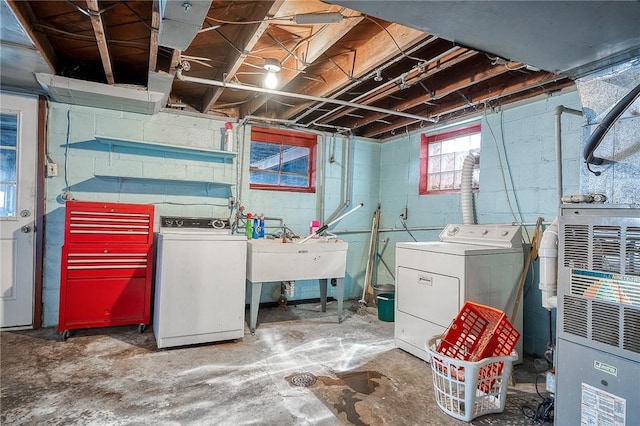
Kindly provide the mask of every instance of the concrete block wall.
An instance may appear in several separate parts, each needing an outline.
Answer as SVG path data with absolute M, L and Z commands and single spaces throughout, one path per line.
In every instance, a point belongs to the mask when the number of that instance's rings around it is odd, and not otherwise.
M 555 157 L 555 107 L 561 105 L 580 110 L 582 106 L 576 90 L 558 94 L 530 103 L 479 116 L 482 132 L 480 171 L 480 191 L 474 195 L 478 223 L 510 223 L 515 222 L 534 223 L 539 215 L 549 224 L 558 214 Z M 418 241 L 437 241 L 440 228 L 450 223 L 462 222 L 459 194 L 418 195 L 420 135 L 415 133 L 382 144 L 380 168 L 380 200 L 383 210 L 383 227 L 395 229 L 382 235 L 388 241 L 380 263 L 377 267 L 378 281 L 394 282 L 389 269 L 395 269 L 395 242 L 413 240 L 409 233 L 401 229 L 398 218 L 401 207 L 408 207 L 407 227 L 411 228 L 432 227 L 437 229 L 411 232 Z M 528 353 L 543 354 L 549 339 L 549 326 L 548 311 L 542 308 L 537 276 L 538 266 L 535 261 L 525 285 L 524 314 L 525 321 L 524 350 Z M 579 189 L 580 163 L 580 142 L 584 118 L 563 113 L 562 119 L 563 127 L 563 193 L 576 193 Z M 528 225 L 526 229 L 530 236 L 534 228 Z M 523 250 L 523 259 L 528 250 L 528 245 Z M 523 232 L 528 243 L 527 233 Z
M 61 251 L 64 231 L 64 194 L 69 194 L 79 200 L 155 204 L 156 230 L 159 215 L 171 215 L 229 217 L 228 198 L 236 192 L 234 185 L 236 166 L 235 156 L 212 157 L 207 155 L 187 154 L 178 151 L 149 149 L 143 143 L 178 146 L 208 150 L 220 150 L 225 121 L 216 119 L 163 112 L 153 116 L 56 103 L 49 103 L 47 146 L 48 160 L 58 164 L 59 176 L 46 179 L 46 195 L 44 263 L 44 326 L 57 325 L 59 300 Z M 98 140 L 95 136 L 142 142 L 138 145 L 124 146 L 109 145 Z
M 243 152 L 243 170 L 241 194 L 241 204 L 245 206 L 247 212 L 263 214 L 267 217 L 279 218 L 296 234 L 304 237 L 309 234 L 309 225 L 312 220 L 323 220 L 324 224 L 344 203 L 347 196 L 351 199 L 341 214 L 346 213 L 360 203 L 364 203 L 364 207 L 360 208 L 335 224 L 328 230 L 358 230 L 362 232 L 339 233 L 337 237 L 349 243 L 345 284 L 345 298 L 359 298 L 361 294 L 373 212 L 377 206 L 379 191 L 379 182 L 380 144 L 356 139 L 350 142 L 342 136 L 319 135 L 316 192 L 312 194 L 249 189 L 249 174 L 250 126 L 237 133 L 244 135 L 241 145 Z M 319 298 L 318 281 L 296 281 L 294 294 L 289 301 Z M 264 283 L 261 295 L 261 302 L 276 302 L 280 294 L 280 283 Z M 277 231 L 278 220 L 267 221 L 266 233 Z M 350 148 L 352 166 L 348 175 L 347 159 Z M 328 296 L 335 297 L 335 288 L 329 287 Z M 347 181 L 351 181 L 351 191 L 347 194 Z M 247 291 L 247 303 L 251 292 Z
M 45 247 L 45 325 L 56 325 L 59 288 L 60 249 L 63 238 L 64 214 L 62 194 L 69 190 L 78 199 L 155 203 L 157 215 L 225 216 L 229 214 L 226 197 L 241 195 L 241 203 L 249 211 L 280 219 L 298 235 L 307 235 L 311 219 L 328 219 L 349 197 L 349 203 L 343 213 L 363 202 L 363 207 L 334 225 L 339 237 L 349 243 L 345 297 L 359 300 L 363 287 L 373 213 L 381 203 L 381 228 L 388 230 L 379 234 L 378 251 L 384 261 L 377 264 L 373 284 L 394 283 L 395 242 L 413 240 L 398 220 L 401 209 L 408 208 L 407 227 L 424 229 L 411 232 L 418 241 L 436 241 L 443 225 L 461 222 L 459 195 L 418 196 L 420 134 L 411 134 L 383 143 L 354 138 L 351 142 L 340 136 L 324 136 L 319 139 L 317 194 L 295 194 L 272 191 L 248 190 L 249 127 L 237 130 L 239 156 L 232 164 L 138 148 L 109 146 L 94 139 L 96 135 L 108 137 L 211 149 L 220 149 L 225 122 L 214 119 L 166 113 L 149 116 L 53 103 L 49 105 L 48 156 L 59 165 L 60 177 L 47 179 L 47 207 Z M 481 117 L 482 132 L 480 192 L 474 196 L 479 223 L 534 222 L 539 215 L 549 223 L 557 213 L 555 180 L 554 111 L 557 104 L 581 110 L 580 101 L 575 90 Z M 541 354 L 548 340 L 548 313 L 541 306 L 534 263 L 533 276 L 528 276 L 525 291 L 525 352 Z M 582 118 L 565 114 L 563 120 L 564 193 L 576 193 L 579 188 Z M 293 300 L 319 297 L 317 282 L 301 282 L 296 284 Z M 240 191 L 232 185 L 204 185 L 188 181 L 234 181 L 238 162 L 243 172 Z M 97 178 L 93 175 L 119 175 L 174 178 L 176 182 Z M 279 295 L 279 282 L 263 286 L 261 301 L 276 301 Z M 522 214 L 511 214 L 506 194 L 515 210 L 517 198 Z M 347 177 L 347 149 L 351 152 L 352 167 Z M 346 181 L 352 181 L 350 193 L 346 191 Z M 280 221 L 270 221 L 266 226 L 276 226 Z M 501 171 L 506 175 L 506 191 Z M 336 294 L 330 287 L 329 296 Z

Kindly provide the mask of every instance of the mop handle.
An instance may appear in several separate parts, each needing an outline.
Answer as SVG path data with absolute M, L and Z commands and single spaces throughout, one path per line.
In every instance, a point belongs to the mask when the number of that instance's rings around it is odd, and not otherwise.
M 356 206 L 347 212 L 330 222 L 326 224 L 321 227 L 316 231 L 303 239 L 299 243 L 301 244 L 307 241 L 315 235 L 319 235 L 323 232 L 330 226 L 336 223 L 345 217 L 356 211 L 358 209 L 364 206 L 364 205 L 365 204 L 361 203 L 357 206 Z

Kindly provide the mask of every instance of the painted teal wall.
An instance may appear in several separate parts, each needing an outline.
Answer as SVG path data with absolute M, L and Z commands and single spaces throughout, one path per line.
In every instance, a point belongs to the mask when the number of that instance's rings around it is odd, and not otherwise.
M 346 213 L 362 202 L 364 205 L 330 227 L 329 231 L 339 229 L 355 229 L 363 232 L 340 234 L 339 238 L 349 243 L 345 284 L 345 298 L 360 298 L 364 277 L 372 218 L 378 202 L 380 182 L 379 177 L 380 151 L 381 144 L 355 138 L 350 142 L 343 136 L 319 135 L 318 162 L 316 169 L 318 175 L 317 192 L 313 194 L 249 189 L 248 176 L 249 141 L 250 125 L 239 131 L 244 161 L 241 196 L 241 204 L 245 206 L 248 212 L 257 213 L 264 213 L 266 217 L 281 218 L 292 231 L 303 238 L 309 234 L 310 222 L 315 219 L 323 219 L 324 224 L 344 203 L 348 196 L 350 201 L 342 213 Z M 300 281 L 295 283 L 295 294 L 290 300 L 319 298 L 319 290 L 317 281 Z M 280 283 L 264 283 L 260 299 L 262 303 L 276 301 L 280 294 Z M 349 148 L 351 152 L 352 167 L 348 171 L 347 162 Z M 266 226 L 277 226 L 280 221 L 267 221 Z M 335 296 L 335 288 L 329 287 L 328 296 Z M 347 180 L 352 182 L 351 190 L 347 191 Z
M 412 240 L 398 219 L 401 208 L 408 207 L 408 227 L 433 227 L 433 230 L 411 231 L 417 240 L 436 240 L 441 226 L 461 221 L 459 195 L 418 196 L 420 134 L 411 134 L 383 143 L 355 138 L 350 142 L 342 136 L 319 135 L 317 194 L 303 194 L 250 190 L 248 186 L 248 138 L 251 126 L 236 126 L 235 134 L 239 155 L 231 164 L 205 156 L 189 156 L 134 147 L 113 147 L 95 139 L 96 135 L 115 138 L 208 149 L 220 149 L 224 121 L 206 117 L 164 112 L 153 116 L 50 103 L 48 133 L 48 156 L 59 165 L 60 175 L 47 181 L 44 286 L 44 325 L 56 325 L 58 314 L 60 259 L 64 223 L 63 192 L 70 191 L 76 199 L 148 203 L 156 204 L 156 215 L 228 216 L 227 198 L 240 196 L 240 202 L 251 212 L 263 213 L 268 217 L 281 218 L 288 227 L 301 236 L 307 236 L 310 220 L 327 219 L 349 198 L 345 212 L 362 202 L 364 206 L 334 225 L 339 237 L 349 243 L 345 297 L 359 299 L 362 291 L 373 213 L 380 202 L 382 211 L 380 228 L 396 230 L 379 234 L 378 249 L 383 261 L 378 263 L 373 284 L 394 283 L 395 242 Z M 549 222 L 556 216 L 554 130 L 554 112 L 556 104 L 581 109 L 577 92 L 569 92 L 529 104 L 482 116 L 481 190 L 475 197 L 479 223 L 534 222 L 539 215 Z M 525 350 L 534 354 L 545 350 L 548 337 L 548 312 L 541 308 L 536 277 L 528 276 L 525 299 Z M 565 114 L 563 121 L 565 194 L 575 192 L 579 185 L 581 118 Z M 296 283 L 293 300 L 320 297 L 317 283 L 309 281 Z M 279 282 L 263 286 L 261 302 L 276 301 L 279 295 Z M 234 182 L 239 162 L 242 170 L 240 189 L 228 184 L 216 185 L 196 182 Z M 501 156 L 507 180 L 508 193 L 503 183 L 498 152 Z M 511 215 L 506 193 L 517 212 L 516 198 L 522 214 Z M 144 180 L 105 178 L 96 176 L 139 176 Z M 353 165 L 347 177 L 347 152 L 350 146 Z M 279 221 L 268 221 L 267 226 L 276 226 Z M 352 181 L 350 192 L 346 190 L 348 181 Z
M 474 195 L 478 223 L 534 223 L 539 216 L 549 223 L 557 216 L 558 210 L 555 157 L 555 108 L 559 105 L 581 110 L 580 100 L 575 90 L 531 103 L 494 112 L 478 117 L 482 128 L 480 171 L 480 191 Z M 381 233 L 382 260 L 377 269 L 377 282 L 394 282 L 389 270 L 395 270 L 394 246 L 397 241 L 413 241 L 408 232 L 401 230 L 399 215 L 403 206 L 408 208 L 407 227 L 412 228 L 433 227 L 437 230 L 411 231 L 418 241 L 437 241 L 440 228 L 450 223 L 461 223 L 460 196 L 456 194 L 432 195 L 418 195 L 420 136 L 414 133 L 382 144 L 380 171 L 380 200 L 383 212 L 382 227 L 400 229 L 395 231 Z M 528 353 L 543 354 L 549 339 L 549 324 L 548 311 L 542 308 L 537 276 L 538 266 L 535 261 L 525 285 L 524 312 L 524 350 Z M 565 114 L 562 116 L 563 130 L 563 185 L 565 194 L 577 192 L 579 188 L 581 131 L 584 121 L 581 117 Z M 533 227 L 529 226 L 525 228 L 531 235 Z M 438 131 L 437 125 L 427 131 Z
M 228 197 L 235 193 L 235 188 L 227 183 L 234 181 L 236 170 L 233 158 L 220 158 L 203 155 L 186 155 L 172 150 L 162 151 L 146 149 L 144 144 L 128 147 L 107 145 L 96 139 L 96 135 L 118 139 L 214 150 L 220 150 L 224 121 L 167 113 L 151 116 L 56 103 L 49 103 L 47 134 L 47 160 L 58 164 L 58 177 L 46 178 L 46 193 L 43 282 L 44 294 L 43 325 L 56 325 L 58 320 L 61 250 L 64 227 L 64 200 L 62 194 L 69 193 L 77 200 L 139 203 L 155 204 L 156 226 L 159 215 L 183 215 L 225 217 L 229 215 Z M 125 176 L 122 179 L 103 176 Z
M 297 235 L 307 236 L 311 219 L 329 218 L 345 201 L 347 179 L 353 182 L 345 212 L 362 202 L 364 206 L 333 226 L 356 228 L 364 232 L 340 236 L 349 243 L 347 275 L 345 279 L 345 297 L 354 298 L 361 292 L 369 238 L 370 221 L 379 197 L 380 144 L 362 140 L 348 141 L 341 137 L 319 137 L 318 192 L 314 194 L 295 194 L 272 191 L 248 190 L 248 157 L 250 126 L 234 126 L 238 155 L 220 157 L 195 154 L 185 154 L 168 146 L 188 147 L 209 150 L 220 150 L 225 121 L 201 115 L 165 112 L 152 116 L 56 103 L 49 103 L 47 142 L 48 160 L 58 164 L 59 176 L 46 179 L 46 195 L 44 263 L 44 326 L 57 325 L 60 284 L 60 268 L 64 226 L 64 193 L 78 200 L 141 203 L 155 204 L 156 230 L 159 216 L 166 215 L 229 217 L 228 198 L 241 196 L 240 202 L 248 211 L 282 219 Z M 293 299 L 318 298 L 319 294 L 317 282 L 297 282 Z M 263 285 L 262 302 L 276 301 L 280 293 L 279 283 Z M 128 146 L 104 144 L 104 138 L 143 142 Z M 351 151 L 352 166 L 348 177 L 346 164 L 348 146 Z M 144 142 L 166 146 L 167 150 L 148 149 Z M 240 189 L 235 184 L 241 162 L 243 172 Z M 276 225 L 279 221 L 268 221 L 267 225 Z M 334 295 L 335 288 L 330 288 L 329 295 Z

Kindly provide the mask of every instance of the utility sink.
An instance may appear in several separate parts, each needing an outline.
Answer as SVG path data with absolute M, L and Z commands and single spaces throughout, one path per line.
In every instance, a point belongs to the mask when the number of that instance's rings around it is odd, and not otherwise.
M 343 278 L 345 274 L 348 243 L 334 239 L 310 239 L 303 243 L 296 241 L 283 243 L 281 239 L 256 239 L 248 241 L 247 264 L 247 279 L 252 282 L 290 281 L 326 278 Z
M 338 303 L 338 323 L 342 321 L 342 315 L 344 288 L 344 281 L 348 243 L 339 239 L 308 239 L 303 243 L 296 241 L 283 243 L 281 239 L 261 239 L 249 240 L 247 246 L 247 280 L 251 283 L 250 328 L 251 333 L 255 332 L 261 292 L 263 282 L 272 282 L 306 280 L 319 280 L 320 295 L 322 311 L 326 312 L 327 290 L 327 280 L 335 278 L 337 305 Z

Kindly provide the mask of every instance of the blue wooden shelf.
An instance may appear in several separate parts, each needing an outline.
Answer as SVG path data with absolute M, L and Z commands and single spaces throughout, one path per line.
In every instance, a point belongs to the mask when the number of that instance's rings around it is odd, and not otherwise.
M 185 154 L 192 156 L 198 156 L 208 158 L 217 159 L 227 163 L 232 163 L 237 154 L 233 152 L 186 146 L 165 144 L 154 142 L 121 139 L 96 135 L 95 139 L 100 142 L 112 146 L 118 146 L 139 149 L 145 149 L 170 153 Z
M 164 183 L 170 183 L 193 184 L 201 185 L 220 186 L 231 186 L 236 185 L 232 182 L 227 182 L 198 180 L 188 179 L 164 178 L 141 176 L 111 175 L 102 174 L 94 174 L 94 178 L 105 179 L 117 179 L 123 181 L 155 182 Z

